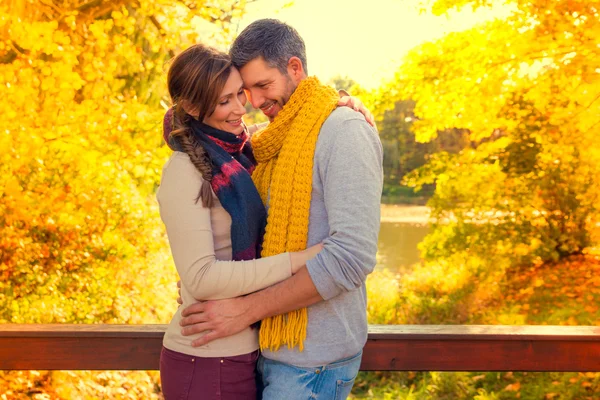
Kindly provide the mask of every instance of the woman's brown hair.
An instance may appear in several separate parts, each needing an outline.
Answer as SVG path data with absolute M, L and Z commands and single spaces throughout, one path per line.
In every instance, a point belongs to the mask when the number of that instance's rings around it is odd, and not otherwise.
M 183 151 L 188 154 L 193 164 L 201 174 L 204 180 L 197 198 L 196 202 L 201 199 L 203 206 L 209 208 L 213 206 L 213 199 L 211 187 L 212 173 L 212 163 L 205 150 L 194 137 L 190 127 L 191 118 L 196 118 L 201 122 L 213 113 L 217 105 L 219 97 L 230 74 L 232 66 L 231 60 L 227 54 L 207 46 L 196 44 L 188 48 L 179 54 L 173 59 L 168 72 L 167 81 L 169 93 L 174 106 L 173 121 L 173 129 L 170 136 L 176 139 L 181 146 Z M 190 115 L 186 110 L 194 113 L 198 112 L 197 116 Z

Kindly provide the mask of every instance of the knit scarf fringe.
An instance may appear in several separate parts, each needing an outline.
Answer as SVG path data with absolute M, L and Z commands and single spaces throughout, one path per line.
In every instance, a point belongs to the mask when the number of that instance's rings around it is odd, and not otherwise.
M 333 88 L 321 84 L 316 77 L 309 77 L 302 81 L 272 123 L 262 131 L 255 134 L 252 139 L 254 154 L 258 164 L 252 176 L 254 182 L 264 203 L 269 205 L 266 231 L 263 244 L 262 257 L 284 253 L 304 250 L 307 246 L 310 204 L 312 187 L 313 161 L 318 135 L 322 125 L 337 105 L 339 96 Z M 268 318 L 262 321 L 260 332 L 260 346 L 262 350 L 266 349 L 277 351 L 282 345 L 286 345 L 291 349 L 297 345 L 302 352 L 308 324 L 307 308 L 303 308 L 286 314 Z

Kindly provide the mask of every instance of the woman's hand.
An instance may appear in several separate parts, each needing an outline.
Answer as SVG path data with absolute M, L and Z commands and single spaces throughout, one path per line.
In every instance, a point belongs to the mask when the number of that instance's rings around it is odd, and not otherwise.
M 265 128 L 268 124 L 268 122 L 262 122 L 264 123 L 255 124 L 248 126 L 247 127 L 248 134 L 251 136 L 258 131 Z
M 323 244 L 319 243 L 308 248 L 302 251 L 290 253 L 292 271 L 292 275 L 298 272 L 302 268 L 306 266 L 306 262 L 311 259 L 315 257 L 323 248 Z
M 338 106 L 344 106 L 352 108 L 356 111 L 362 113 L 368 123 L 372 126 L 376 128 L 376 126 L 373 114 L 367 109 L 359 98 L 349 95 L 345 90 L 339 90 L 340 98 L 338 102 Z

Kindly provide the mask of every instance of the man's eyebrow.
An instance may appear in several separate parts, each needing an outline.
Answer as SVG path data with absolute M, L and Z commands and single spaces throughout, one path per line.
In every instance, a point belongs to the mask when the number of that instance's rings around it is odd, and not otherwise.
M 260 81 L 259 81 L 253 84 L 254 87 L 258 86 L 262 86 L 270 82 L 270 80 L 269 79 L 265 79 Z

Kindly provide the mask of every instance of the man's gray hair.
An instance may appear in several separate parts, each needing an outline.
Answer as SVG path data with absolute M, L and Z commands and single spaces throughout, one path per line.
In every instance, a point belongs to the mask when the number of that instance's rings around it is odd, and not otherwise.
M 237 68 L 241 68 L 251 61 L 259 57 L 263 58 L 269 66 L 276 68 L 283 74 L 287 74 L 287 67 L 289 59 L 294 56 L 300 59 L 305 72 L 307 73 L 307 65 L 305 45 L 303 40 L 294 28 L 276 19 L 262 19 L 254 22 L 244 29 L 238 37 L 234 41 L 230 50 L 230 55 L 234 64 Z

